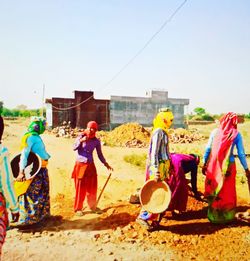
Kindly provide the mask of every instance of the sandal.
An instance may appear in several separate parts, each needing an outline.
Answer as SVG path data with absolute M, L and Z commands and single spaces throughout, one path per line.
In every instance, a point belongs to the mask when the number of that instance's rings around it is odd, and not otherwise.
M 160 227 L 160 223 L 157 221 L 152 221 L 152 222 L 148 229 L 149 232 L 158 231 Z
M 91 212 L 97 214 L 101 214 L 104 212 L 99 208 L 95 208 L 97 209 L 91 209 Z
M 142 219 L 138 217 L 136 220 L 137 223 L 146 228 L 149 229 L 150 227 L 149 223 L 145 220 Z
M 78 217 L 83 216 L 83 212 L 80 210 L 79 210 L 75 212 L 75 216 L 80 216 Z

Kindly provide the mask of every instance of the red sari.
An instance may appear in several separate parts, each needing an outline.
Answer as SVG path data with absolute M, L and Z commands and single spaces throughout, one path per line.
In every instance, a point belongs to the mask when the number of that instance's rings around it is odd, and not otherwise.
M 209 205 L 208 208 L 208 218 L 211 222 L 216 223 L 225 223 L 229 222 L 233 220 L 235 215 L 236 199 L 236 189 L 235 185 L 236 167 L 235 162 L 227 162 L 227 165 L 223 168 L 224 161 L 227 157 L 232 144 L 238 133 L 237 128 L 237 115 L 233 113 L 228 113 L 221 119 L 219 127 L 213 142 L 209 159 L 207 163 L 207 167 L 205 185 L 205 197 L 207 197 Z
M 72 178 L 74 178 L 75 188 L 76 189 L 74 207 L 74 211 L 82 210 L 84 201 L 85 201 L 85 196 L 87 199 L 87 203 L 90 209 L 95 209 L 96 205 L 97 185 L 97 175 L 96 168 L 94 164 L 95 163 L 86 163 L 76 162 L 72 173 Z

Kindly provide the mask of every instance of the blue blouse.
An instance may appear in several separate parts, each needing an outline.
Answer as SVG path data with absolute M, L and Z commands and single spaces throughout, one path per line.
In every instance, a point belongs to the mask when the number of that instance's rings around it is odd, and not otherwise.
M 9 161 L 9 153 L 6 147 L 3 147 L 0 143 L 0 193 L 2 193 L 6 201 L 6 207 L 10 209 L 12 213 L 15 213 L 19 211 L 19 207 L 17 202 L 17 198 L 15 192 L 13 184 L 14 182 L 13 175 L 11 169 L 11 167 Z M 2 204 L 1 201 L 0 204 Z
M 20 170 L 24 170 L 26 165 L 27 165 L 27 161 L 30 151 L 37 154 L 42 160 L 48 160 L 50 157 L 45 148 L 45 146 L 40 136 L 38 135 L 32 135 L 27 138 L 27 147 L 24 148 L 21 153 L 20 163 L 19 164 Z
M 230 149 L 229 158 L 229 162 L 234 162 L 235 160 L 235 158 L 233 153 L 235 146 L 237 149 L 237 153 L 240 161 L 242 165 L 245 170 L 249 167 L 248 166 L 245 153 L 242 136 L 240 133 L 238 133 L 234 140 Z M 214 138 L 218 130 L 219 129 L 215 129 L 212 131 L 205 149 L 205 152 L 203 158 L 203 163 L 205 164 L 208 160 L 210 154 L 213 141 Z

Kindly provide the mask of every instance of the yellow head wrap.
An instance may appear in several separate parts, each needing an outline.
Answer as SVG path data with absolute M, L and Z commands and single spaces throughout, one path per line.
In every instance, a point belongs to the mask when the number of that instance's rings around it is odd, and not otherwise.
M 162 129 L 166 132 L 170 127 L 173 121 L 174 117 L 174 116 L 171 110 L 167 108 L 163 108 L 159 110 L 159 113 L 158 113 L 153 121 L 153 130 L 158 129 L 156 128 L 160 128 Z

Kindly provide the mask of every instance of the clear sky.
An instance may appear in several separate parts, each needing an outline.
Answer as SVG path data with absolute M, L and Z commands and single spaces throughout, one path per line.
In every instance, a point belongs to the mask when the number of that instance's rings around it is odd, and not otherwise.
M 250 0 L 189 0 L 151 41 L 144 49 L 145 45 L 184 1 L 180 0 L 46 0 L 39 1 L 29 0 L 0 0 L 0 101 L 4 102 L 4 107 L 11 108 L 23 104 L 31 108 L 40 108 L 43 101 L 43 86 L 45 86 L 44 98 L 61 97 L 73 97 L 73 90 L 95 91 L 95 98 L 109 98 L 114 95 L 143 97 L 152 89 L 169 91 L 169 98 L 190 98 L 189 112 L 198 107 L 205 108 L 208 113 L 220 113 L 230 111 L 250 113 Z M 143 51 L 130 63 L 131 59 L 143 48 Z M 123 70 L 127 63 L 130 64 Z

